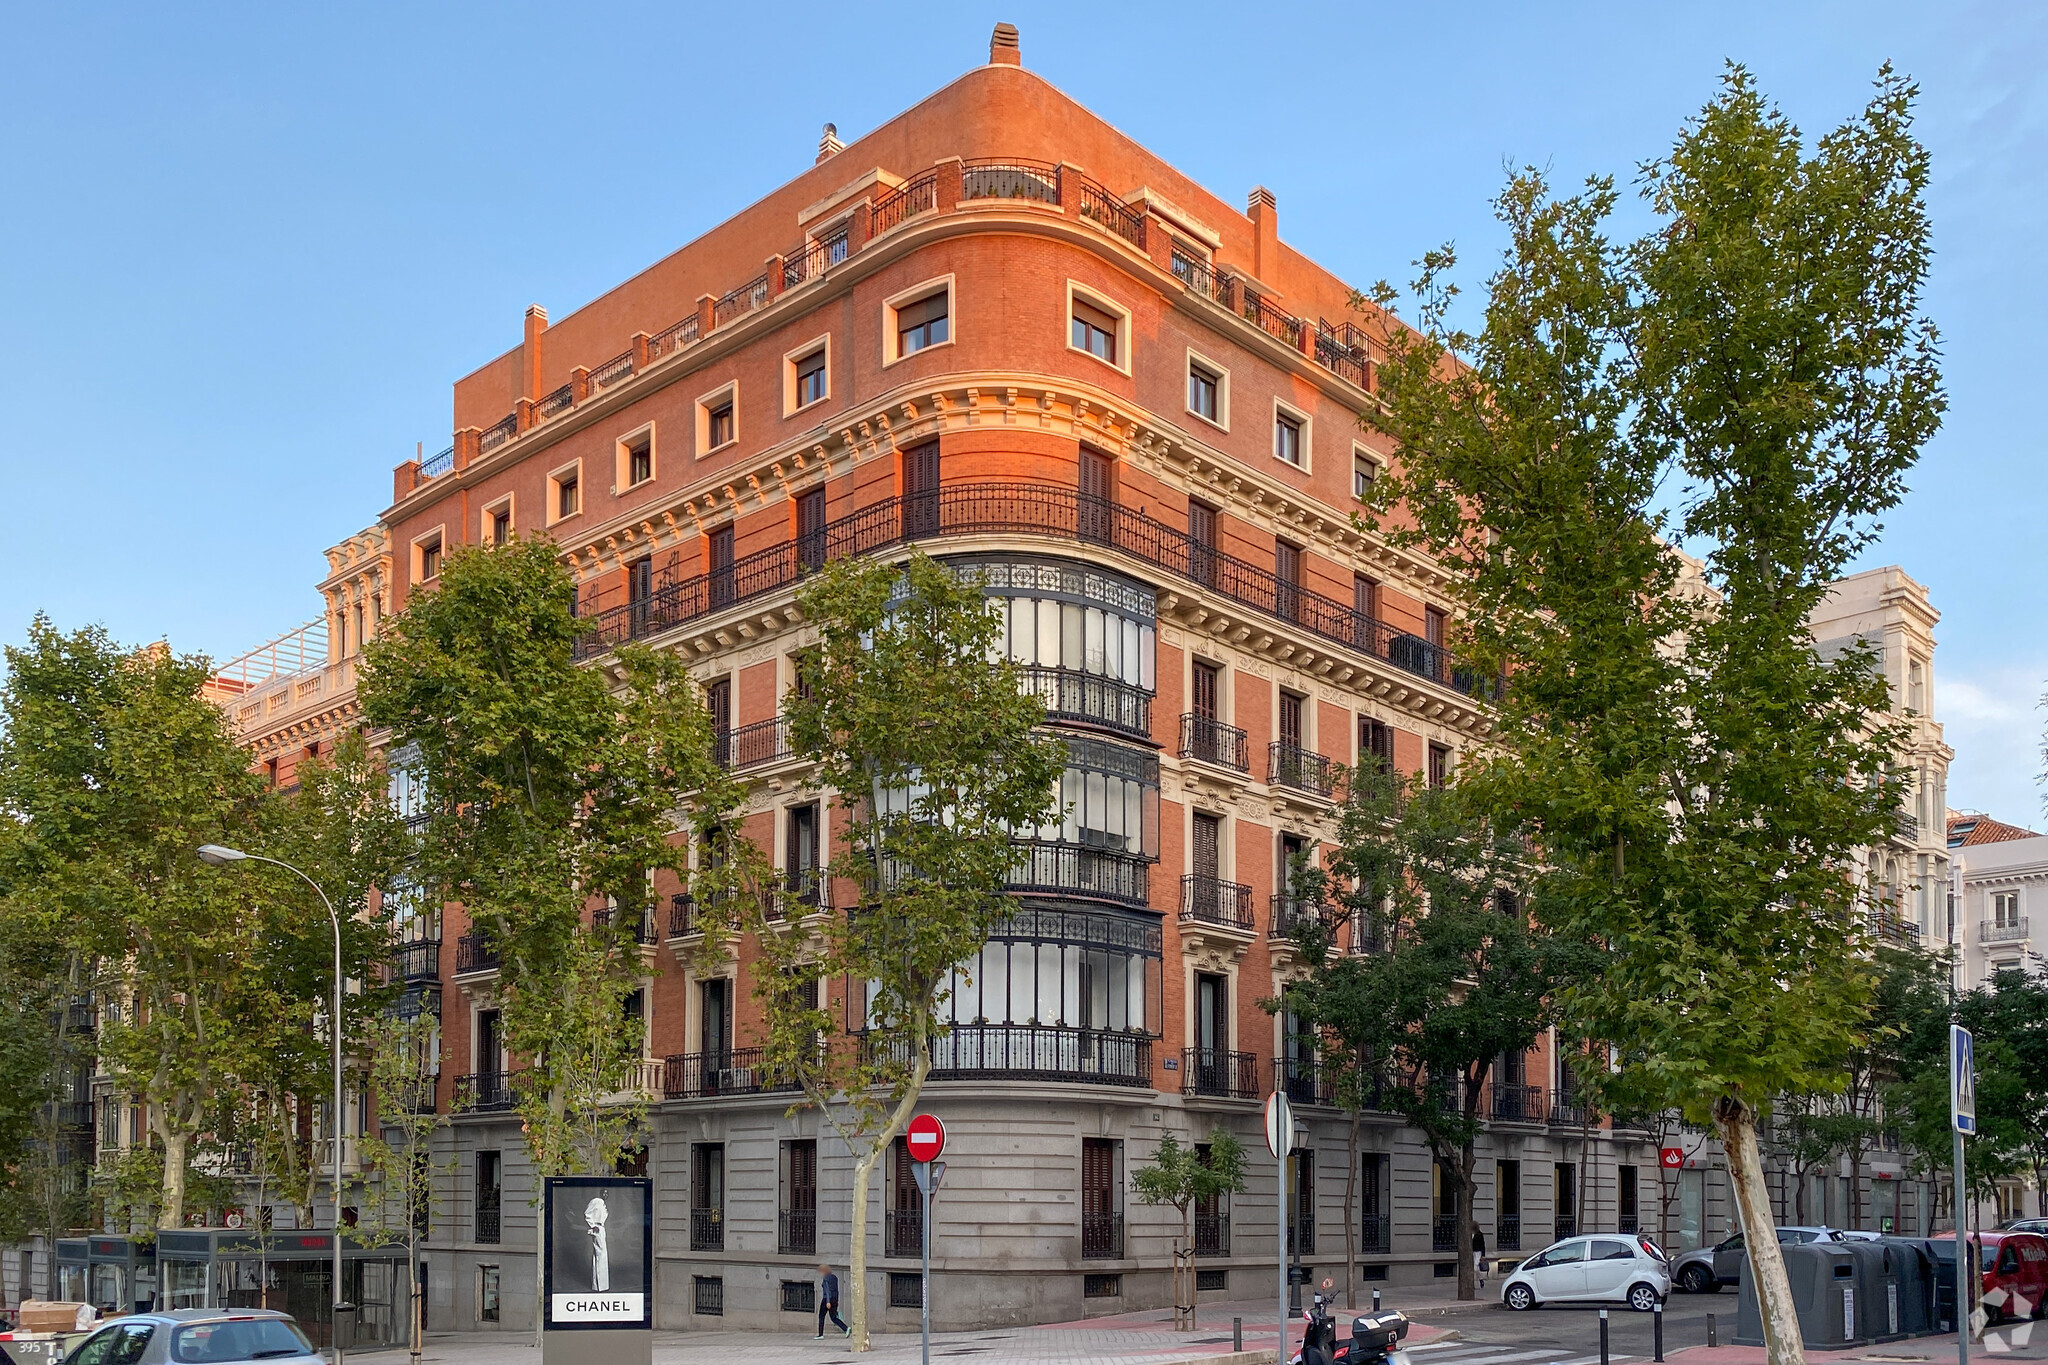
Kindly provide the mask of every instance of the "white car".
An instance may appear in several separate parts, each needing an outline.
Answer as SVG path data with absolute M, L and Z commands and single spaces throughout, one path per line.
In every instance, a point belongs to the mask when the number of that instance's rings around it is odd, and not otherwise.
M 1645 1236 L 1615 1234 L 1566 1238 L 1525 1260 L 1502 1283 L 1502 1303 L 1512 1310 L 1527 1310 L 1545 1303 L 1604 1301 L 1623 1302 L 1636 1311 L 1649 1312 L 1670 1294 L 1671 1282 L 1668 1262 L 1654 1241 Z

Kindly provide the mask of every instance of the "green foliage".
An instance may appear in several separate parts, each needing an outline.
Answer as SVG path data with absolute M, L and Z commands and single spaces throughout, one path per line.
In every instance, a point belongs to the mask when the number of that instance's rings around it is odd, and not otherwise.
M 1900 1065 L 1895 1079 L 1885 1089 L 1885 1101 L 1892 1121 L 1923 1172 L 1948 1170 L 1952 1162 L 1948 1069 L 1948 1025 L 1958 1022 L 1972 1031 L 1977 1075 L 1978 1134 L 1970 1139 L 1965 1171 L 1972 1191 L 1987 1198 L 2000 1180 L 2030 1173 L 2038 1183 L 2048 1163 L 2048 982 L 2022 971 L 2001 971 L 1989 982 L 1950 1000 L 1941 981 L 1916 992 L 1910 1023 L 1899 1042 Z
M 434 590 L 418 590 L 368 649 L 358 688 L 371 723 L 391 727 L 396 748 L 416 748 L 429 809 L 417 875 L 431 895 L 461 903 L 472 924 L 494 944 L 502 962 L 497 988 L 508 1048 L 522 1063 L 513 1090 L 538 1175 L 607 1169 L 637 1140 L 645 1105 L 637 1077 L 643 1038 L 623 1017 L 623 1001 L 646 971 L 631 932 L 653 907 L 652 871 L 663 868 L 687 878 L 687 848 L 670 840 L 678 829 L 712 830 L 738 804 L 740 792 L 714 761 L 711 721 L 681 660 L 636 646 L 623 647 L 609 670 L 575 664 L 572 647 L 586 626 L 573 615 L 573 585 L 549 541 L 539 539 L 452 553 Z M 613 906 L 610 925 L 585 923 L 588 910 Z
M 1195 1204 L 1215 1200 L 1228 1193 L 1242 1193 L 1245 1188 L 1245 1150 L 1233 1134 L 1219 1126 L 1209 1134 L 1206 1153 L 1196 1146 L 1182 1146 L 1171 1133 L 1163 1135 L 1150 1161 L 1131 1172 L 1131 1188 L 1138 1201 L 1149 1206 L 1168 1205 L 1179 1211 L 1183 1221 L 1183 1240 L 1188 1235 L 1187 1223 Z
M 1551 1021 L 1550 1000 L 1569 954 L 1529 922 L 1516 891 L 1529 877 L 1526 854 L 1462 788 L 1433 789 L 1369 767 L 1355 773 L 1326 870 L 1302 869 L 1297 883 L 1321 901 L 1334 879 L 1346 917 L 1384 945 L 1380 952 L 1332 955 L 1333 924 L 1306 918 L 1295 931 L 1308 971 L 1267 1008 L 1290 1009 L 1319 1040 L 1343 1106 L 1397 1112 L 1422 1133 L 1440 1164 L 1459 1183 L 1469 1245 L 1474 1209 L 1472 1174 L 1484 1086 L 1498 1058 L 1525 1051 Z M 1467 1265 L 1460 1273 L 1461 1298 L 1476 1293 Z
M 774 1075 L 794 1079 L 855 1153 L 853 1267 L 849 1282 L 855 1337 L 865 1342 L 865 1192 L 868 1175 L 911 1112 L 929 1071 L 950 972 L 976 955 L 1013 904 L 1003 888 L 1018 858 L 1010 834 L 1048 816 L 1065 762 L 1063 747 L 1037 732 L 1044 707 L 1021 688 L 1016 666 L 1001 656 L 996 621 L 978 584 L 915 552 L 902 566 L 844 559 L 828 565 L 799 594 L 801 610 L 819 629 L 818 646 L 805 660 L 805 683 L 783 699 L 793 749 L 819 763 L 818 785 L 837 793 L 839 840 L 829 873 L 863 889 L 858 910 L 808 919 L 801 934 L 754 920 L 763 947 L 754 982 L 766 1023 L 766 1058 Z M 837 1014 L 815 993 L 820 980 L 844 979 L 868 998 Z M 737 908 L 764 903 L 757 896 L 728 899 Z

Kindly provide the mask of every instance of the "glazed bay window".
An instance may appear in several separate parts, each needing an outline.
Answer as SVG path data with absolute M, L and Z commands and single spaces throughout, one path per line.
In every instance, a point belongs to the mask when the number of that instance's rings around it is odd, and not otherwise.
M 1159 773 L 1157 753 L 1099 739 L 1067 736 L 1069 762 L 1056 797 L 1060 813 L 1039 826 L 1018 831 L 1021 860 L 1012 875 L 1012 889 L 1039 893 L 1089 896 L 1132 905 L 1145 905 L 1149 866 L 1158 857 Z
M 1027 1075 L 1097 1084 L 1150 1085 L 1150 1039 L 1158 1034 L 1161 993 L 1161 932 L 1156 916 L 1145 912 L 1025 906 L 996 927 L 983 951 L 956 971 L 948 981 L 950 1033 L 933 1044 L 934 1074 L 955 1077 Z
M 1026 686 L 1045 702 L 1049 718 L 1098 725 L 1140 738 L 1150 738 L 1150 700 L 1155 691 L 1156 621 L 1155 595 L 1150 588 L 1109 572 L 1078 564 L 1032 560 L 954 560 L 956 571 L 978 574 L 999 618 L 1000 639 L 1007 656 L 1021 665 Z

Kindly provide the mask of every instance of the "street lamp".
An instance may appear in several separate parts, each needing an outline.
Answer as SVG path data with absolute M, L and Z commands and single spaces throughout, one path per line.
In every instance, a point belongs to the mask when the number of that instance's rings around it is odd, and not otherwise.
M 247 860 L 268 863 L 293 872 L 316 892 L 330 917 L 334 938 L 334 966 L 333 999 L 330 1026 L 332 1041 L 332 1122 L 334 1145 L 333 1201 L 334 1205 L 331 1329 L 333 1353 L 337 1365 L 342 1361 L 341 1318 L 344 1307 L 342 1272 L 342 1203 L 344 1098 L 342 1074 L 342 1015 L 344 983 L 341 929 L 338 914 L 318 883 L 297 867 L 284 861 L 209 843 L 196 850 L 199 860 L 216 867 Z

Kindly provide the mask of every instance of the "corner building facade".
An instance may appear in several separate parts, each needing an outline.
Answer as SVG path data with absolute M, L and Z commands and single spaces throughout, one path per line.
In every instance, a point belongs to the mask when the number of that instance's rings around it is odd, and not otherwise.
M 388 532 L 391 606 L 431 580 L 453 547 L 546 532 L 575 572 L 592 667 L 621 639 L 641 639 L 689 658 L 752 791 L 745 827 L 786 872 L 790 918 L 844 910 L 849 891 L 815 875 L 837 832 L 831 798 L 790 751 L 777 709 L 813 632 L 793 606 L 803 572 L 831 556 L 924 551 L 978 571 L 1070 757 L 1061 804 L 1020 861 L 1017 913 L 962 978 L 923 1107 L 947 1120 L 949 1177 L 934 1212 L 932 1318 L 946 1328 L 1065 1319 L 1167 1303 L 1176 1214 L 1132 1201 L 1128 1176 L 1167 1132 L 1196 1143 L 1221 1124 L 1251 1148 L 1248 1192 L 1197 1215 L 1196 1262 L 1205 1298 L 1264 1296 L 1272 1285 L 1278 1176 L 1260 1141 L 1259 1101 L 1277 1084 L 1293 1094 L 1309 1138 L 1293 1196 L 1302 1263 L 1342 1276 L 1348 1130 L 1306 1045 L 1259 1007 L 1294 969 L 1287 867 L 1331 838 L 1344 767 L 1381 761 L 1443 781 L 1489 722 L 1442 639 L 1449 609 L 1438 568 L 1353 527 L 1356 494 L 1386 459 L 1358 423 L 1372 393 L 1375 319 L 1351 312 L 1349 287 L 1279 241 L 1273 196 L 1227 205 L 1020 66 L 1013 35 L 999 31 L 989 62 L 848 147 L 829 136 L 811 170 L 557 324 L 530 308 L 521 344 L 456 383 L 451 448 L 396 469 Z M 820 1123 L 763 1085 L 745 944 L 721 970 L 696 974 L 675 954 L 693 928 L 686 888 L 661 885 L 664 913 L 641 928 L 648 974 L 642 993 L 661 1326 L 792 1327 L 809 1306 L 814 1262 L 847 1263 L 851 1158 Z M 439 974 L 449 1178 L 429 1242 L 429 1321 L 436 1327 L 531 1327 L 533 1192 L 507 1097 L 489 948 L 453 908 L 417 937 Z M 1504 1064 L 1490 1099 L 1480 1216 L 1491 1255 L 1541 1247 L 1556 1230 L 1630 1229 L 1655 1211 L 1656 1149 L 1585 1114 L 1549 1041 Z M 1449 1271 L 1452 1207 L 1423 1144 L 1390 1115 L 1367 1115 L 1358 1177 L 1357 1273 L 1398 1285 Z M 871 1301 L 882 1324 L 916 1324 L 918 1233 L 908 1166 L 888 1161 L 868 1215 Z

